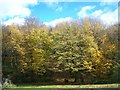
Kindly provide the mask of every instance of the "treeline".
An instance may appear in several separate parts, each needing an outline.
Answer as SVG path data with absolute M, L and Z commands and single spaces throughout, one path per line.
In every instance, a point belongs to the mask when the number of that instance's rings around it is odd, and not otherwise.
M 60 24 L 53 28 L 47 27 L 43 24 L 39 22 L 36 18 L 32 17 L 26 19 L 24 25 L 19 26 L 14 24 L 6 26 L 2 25 L 2 60 L 3 78 L 7 78 L 11 79 L 13 83 L 46 83 L 51 84 L 49 83 L 54 82 L 54 84 L 61 83 L 67 84 L 70 83 L 75 84 L 108 83 L 119 83 L 120 79 L 118 73 L 120 69 L 120 62 L 119 58 L 120 52 L 118 51 L 118 47 L 119 43 L 118 38 L 119 35 L 118 30 L 119 25 L 112 25 L 108 27 L 106 27 L 99 21 L 85 18 L 85 19 L 80 21 L 75 21 L 68 23 L 64 23 Z

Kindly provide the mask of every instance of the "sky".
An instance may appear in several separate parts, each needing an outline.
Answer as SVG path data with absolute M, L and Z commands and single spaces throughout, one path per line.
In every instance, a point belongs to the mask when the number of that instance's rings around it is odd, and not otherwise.
M 87 17 L 99 19 L 103 21 L 104 23 L 108 25 L 113 24 L 118 22 L 118 8 L 119 8 L 118 4 L 118 0 L 81 0 L 0 0 L 0 18 L 3 24 L 7 25 L 11 25 L 12 23 L 19 24 L 23 24 L 25 20 L 26 17 L 32 16 L 36 16 L 39 20 L 39 21 L 44 23 L 45 25 L 54 27 L 58 24 L 64 22 L 71 21 L 75 19 L 81 19 Z

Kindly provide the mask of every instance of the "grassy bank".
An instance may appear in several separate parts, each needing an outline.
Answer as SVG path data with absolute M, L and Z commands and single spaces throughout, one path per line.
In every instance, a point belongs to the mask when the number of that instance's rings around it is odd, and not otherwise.
M 16 90 L 20 89 L 19 90 L 27 89 L 25 90 L 37 90 L 35 89 L 40 90 L 44 90 L 42 89 L 47 90 L 54 90 L 63 89 L 61 90 L 67 89 L 72 90 L 70 89 L 74 90 L 78 89 L 76 90 L 84 90 L 82 89 L 86 90 L 90 89 L 88 90 L 95 90 L 100 89 L 98 90 L 109 89 L 107 90 L 111 89 L 109 90 L 113 89 L 111 90 L 117 90 L 119 88 L 120 84 L 98 84 L 96 85 L 48 85 L 42 86 L 44 85 L 40 86 L 31 86 L 33 85 L 29 86 L 17 86 L 11 89 L 14 90 L 12 89 Z

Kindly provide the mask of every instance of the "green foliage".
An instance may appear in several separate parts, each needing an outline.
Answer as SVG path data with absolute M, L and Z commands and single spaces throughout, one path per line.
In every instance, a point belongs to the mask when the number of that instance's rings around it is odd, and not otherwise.
M 54 72 L 69 72 L 70 74 L 73 73 L 73 74 L 76 73 L 79 75 L 83 75 L 81 76 L 76 76 L 78 77 L 85 78 L 84 74 L 88 73 L 93 76 L 99 78 L 103 78 L 108 71 L 109 73 L 110 66 L 112 65 L 111 61 L 107 60 L 98 49 L 98 45 L 96 43 L 94 39 L 93 34 L 89 27 L 90 27 L 88 22 L 86 19 L 84 23 L 85 25 L 81 28 L 76 29 L 72 29 L 73 27 L 74 26 L 68 27 L 70 26 L 63 26 L 61 27 L 65 29 L 61 31 L 54 31 L 53 29 L 54 41 L 55 39 L 53 50 L 54 48 L 55 52 L 52 57 L 53 62 L 51 67 Z M 55 33 L 58 32 L 60 33 Z M 57 30 L 56 28 L 55 30 Z
M 10 74 L 12 80 L 16 81 L 22 77 L 28 81 L 35 81 L 36 79 L 35 77 L 43 78 L 47 80 L 52 80 L 51 75 L 60 72 L 69 74 L 67 78 L 73 78 L 79 83 L 87 83 L 87 81 L 91 81 L 88 83 L 90 83 L 95 80 L 106 80 L 108 76 L 112 77 L 112 78 L 117 75 L 117 69 L 119 68 L 119 62 L 118 57 L 119 53 L 118 49 L 117 38 L 114 36 L 117 34 L 117 30 L 116 26 L 112 27 L 111 33 L 109 29 L 110 28 L 106 28 L 100 23 L 91 24 L 91 23 L 87 18 L 83 20 L 83 24 L 84 25 L 80 26 L 75 22 L 74 22 L 70 24 L 69 23 L 61 24 L 53 28 L 52 27 L 50 31 L 44 26 L 39 26 L 37 21 L 33 19 L 30 19 L 29 18 L 25 25 L 27 26 L 19 26 L 13 25 L 9 26 L 5 26 L 2 31 L 3 31 L 3 39 L 2 43 L 3 47 L 2 49 L 3 63 L 3 70 L 4 76 Z M 22 30 L 26 29 L 22 27 L 28 27 L 27 32 L 22 31 Z M 34 75 L 34 79 L 30 80 Z M 30 22 L 29 21 L 28 23 L 29 20 L 34 20 Z M 117 64 L 118 66 L 116 66 L 116 62 Z M 22 81 L 25 82 L 25 80 Z
M 117 64 L 115 65 L 114 65 L 111 71 L 108 76 L 108 82 L 111 83 L 120 83 L 119 73 L 120 71 L 120 64 L 115 63 Z
M 20 47 L 23 38 L 22 34 L 19 30 L 17 26 L 13 25 L 9 26 L 8 25 L 5 29 L 4 31 L 3 29 L 3 33 L 2 46 L 2 57 L 3 61 L 2 59 L 3 68 L 3 72 L 4 74 L 6 73 L 8 74 L 13 73 L 15 72 L 16 74 L 16 71 L 20 71 L 18 70 L 19 68 L 19 62 L 21 58 L 21 57 L 23 54 L 21 46 Z
M 49 36 L 49 32 L 45 30 L 46 31 L 36 31 L 34 30 L 30 32 L 30 34 L 25 36 L 24 38 L 24 42 L 22 46 L 23 46 L 24 52 L 25 54 L 23 56 L 24 59 L 21 61 L 22 67 L 22 72 L 29 70 L 31 70 L 36 73 L 38 73 L 45 72 L 48 64 L 48 62 L 50 58 L 51 50 L 51 46 L 53 41 L 51 36 Z

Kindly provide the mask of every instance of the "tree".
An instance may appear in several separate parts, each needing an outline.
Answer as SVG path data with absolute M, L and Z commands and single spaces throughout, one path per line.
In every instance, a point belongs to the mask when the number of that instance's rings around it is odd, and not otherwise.
M 20 26 L 19 27 L 20 31 L 25 32 L 23 33 L 27 33 L 31 31 L 32 30 L 37 30 L 41 28 L 41 27 L 45 27 L 45 25 L 41 22 L 40 22 L 38 18 L 34 16 L 29 16 L 31 17 L 26 17 L 25 20 L 24 25 Z
M 118 57 L 119 53 L 118 48 L 118 37 L 114 37 L 117 35 L 117 27 L 115 26 L 111 26 L 113 27 L 106 28 L 100 23 L 92 23 L 86 18 L 85 18 L 82 23 L 74 22 L 61 24 L 55 27 L 48 30 L 46 26 L 40 26 L 38 25 L 36 20 L 35 19 L 31 19 L 27 21 L 26 25 L 20 26 L 12 25 L 8 26 L 4 26 L 2 29 L 3 35 L 2 45 L 3 45 L 2 49 L 3 65 L 3 73 L 7 75 L 10 74 L 12 77 L 13 82 L 14 81 L 29 82 L 37 81 L 38 77 L 43 79 L 41 80 L 46 80 L 50 79 L 49 80 L 53 79 L 49 76 L 52 75 L 58 72 L 63 73 L 68 75 L 68 78 L 65 77 L 65 82 L 69 78 L 74 78 L 76 84 L 81 83 L 93 83 L 91 82 L 97 80 L 97 82 L 101 80 L 105 80 L 109 78 L 117 75 L 117 72 L 116 72 L 119 68 L 119 62 Z M 26 33 L 21 30 L 25 30 L 24 26 L 27 28 L 28 25 L 29 29 Z M 21 77 L 25 79 L 20 80 Z
M 108 47 L 104 50 L 107 50 L 105 52 L 105 56 L 106 54 L 108 59 L 109 57 L 113 62 L 113 67 L 112 65 L 111 70 L 108 75 L 108 82 L 113 83 L 119 83 L 120 79 L 119 76 L 120 62 L 119 57 L 120 59 L 119 53 L 120 55 L 119 46 L 119 25 L 117 24 L 115 25 L 113 25 L 107 28 L 106 30 L 107 36 L 107 40 L 109 40 L 105 43 Z
M 76 80 L 79 79 L 83 80 L 82 81 L 83 84 L 84 82 L 83 77 L 84 79 L 86 74 L 87 76 L 87 72 L 90 75 L 97 77 L 103 77 L 107 71 L 108 70 L 109 70 L 111 63 L 107 60 L 106 60 L 102 54 L 98 49 L 98 47 L 94 39 L 92 31 L 90 29 L 89 23 L 86 19 L 82 28 L 75 29 L 71 28 L 74 26 L 69 27 L 71 26 L 67 25 L 69 26 L 65 26 L 61 27 L 65 30 L 59 31 L 55 31 L 55 34 L 53 29 L 54 39 L 54 46 L 53 48 L 55 52 L 54 53 L 52 57 L 53 57 L 53 63 L 52 67 L 51 67 L 54 72 L 68 72 L 70 74 L 75 74 L 74 76 Z M 57 30 L 56 28 L 55 30 Z M 99 71 L 99 75 L 98 73 Z
M 23 45 L 23 47 L 25 51 L 24 51 L 25 53 L 24 58 L 21 62 L 22 66 L 22 71 L 25 72 L 29 72 L 33 73 L 42 74 L 46 72 L 46 69 L 48 65 L 49 57 L 50 59 L 51 50 L 51 46 L 53 41 L 51 36 L 49 36 L 49 34 L 47 30 L 41 31 L 40 30 L 36 31 L 32 30 L 34 31 L 29 32 L 31 33 L 23 38 L 25 38 Z
M 20 46 L 23 39 L 22 33 L 21 33 L 16 25 L 10 25 L 12 26 L 7 26 L 2 29 L 3 34 L 2 45 L 2 64 L 4 65 L 2 65 L 4 76 L 3 74 L 3 78 L 6 73 L 7 75 L 9 74 L 11 75 L 12 73 L 12 75 L 18 72 L 19 72 L 19 64 L 21 57 L 23 54 L 23 50 Z

